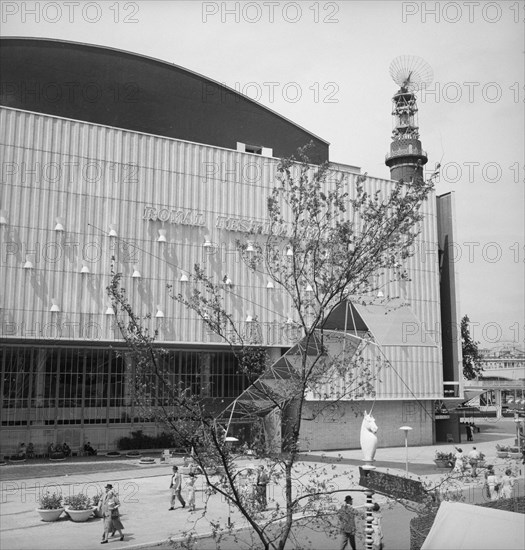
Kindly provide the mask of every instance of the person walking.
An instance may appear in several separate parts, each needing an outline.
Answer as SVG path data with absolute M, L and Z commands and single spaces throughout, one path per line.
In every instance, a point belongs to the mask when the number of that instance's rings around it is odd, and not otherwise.
M 372 523 L 371 525 L 373 530 L 372 535 L 372 550 L 383 550 L 384 547 L 383 542 L 382 521 L 382 517 L 380 511 L 380 507 L 378 503 L 374 503 L 372 510 Z
M 461 475 L 463 474 L 464 466 L 464 455 L 462 449 L 460 448 L 455 447 L 456 451 L 457 451 L 454 456 L 455 460 L 455 463 L 453 471 L 454 473 L 458 473 Z
M 468 453 L 468 457 L 471 467 L 471 473 L 472 477 L 477 477 L 477 468 L 479 463 L 482 459 L 483 457 L 482 452 L 478 451 L 476 447 L 473 447 L 471 451 Z
M 178 499 L 182 506 L 182 508 L 185 508 L 186 504 L 181 494 L 182 484 L 182 479 L 181 475 L 178 471 L 178 467 L 173 465 L 173 473 L 171 477 L 171 481 L 170 485 L 171 493 L 170 506 L 169 511 L 174 510 L 175 500 Z
M 340 523 L 341 535 L 341 539 L 340 550 L 344 550 L 349 542 L 352 550 L 356 550 L 355 534 L 356 530 L 356 525 L 355 520 L 356 512 L 352 505 L 353 501 L 352 496 L 348 495 L 345 498 L 345 504 L 338 510 L 338 515 Z
M 469 424 L 471 423 L 467 423 L 465 427 L 466 431 L 467 439 L 467 441 L 473 441 L 473 430 L 471 425 Z
M 260 465 L 259 468 L 256 481 L 256 488 L 257 500 L 260 510 L 262 511 L 267 509 L 267 486 L 269 482 L 269 477 L 265 469 L 265 465 Z
M 194 472 L 190 472 L 189 475 L 187 485 L 187 497 L 188 501 L 189 512 L 195 511 L 195 492 L 196 492 L 195 488 L 196 476 Z
M 497 501 L 499 497 L 499 486 L 498 478 L 495 473 L 492 465 L 487 465 L 487 472 L 485 473 L 486 479 L 486 483 L 488 495 L 491 501 Z
M 111 484 L 107 484 L 105 488 L 106 492 L 99 502 L 100 511 L 104 521 L 104 532 L 102 538 L 101 544 L 108 543 L 109 533 L 111 533 L 112 537 L 117 530 L 120 536 L 120 541 L 124 541 L 124 536 L 122 531 L 124 527 L 120 519 L 120 514 L 119 510 L 120 502 L 116 493 Z
M 511 469 L 507 469 L 504 476 L 502 476 L 500 483 L 500 487 L 499 498 L 506 499 L 511 499 L 513 495 L 513 489 L 515 480 L 512 476 L 512 472 Z

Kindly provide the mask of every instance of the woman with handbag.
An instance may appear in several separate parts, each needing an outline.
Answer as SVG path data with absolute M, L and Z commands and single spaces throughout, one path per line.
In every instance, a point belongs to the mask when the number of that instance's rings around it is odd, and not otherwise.
M 125 528 L 120 520 L 119 508 L 120 504 L 117 494 L 114 492 L 111 484 L 107 484 L 105 488 L 106 489 L 106 493 L 101 501 L 101 511 L 104 522 L 104 528 L 103 539 L 100 544 L 108 543 L 108 537 L 111 530 L 113 536 L 116 530 L 118 531 L 120 536 L 120 541 L 124 541 L 124 536 L 121 529 Z

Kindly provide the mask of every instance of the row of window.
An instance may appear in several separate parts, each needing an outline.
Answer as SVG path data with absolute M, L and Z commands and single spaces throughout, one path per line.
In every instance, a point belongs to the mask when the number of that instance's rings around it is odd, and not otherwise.
M 135 395 L 132 381 L 136 374 L 134 366 L 123 351 L 112 349 L 24 347 L 0 346 L 0 355 L 2 406 L 0 410 L 3 425 L 31 420 L 39 423 L 124 422 L 136 416 Z M 143 377 L 151 403 L 170 405 L 170 392 L 168 386 L 187 388 L 195 395 L 219 400 L 235 398 L 248 386 L 247 376 L 238 373 L 236 360 L 232 352 L 218 351 L 172 350 L 162 357 L 161 366 L 166 374 L 167 386 L 152 376 Z

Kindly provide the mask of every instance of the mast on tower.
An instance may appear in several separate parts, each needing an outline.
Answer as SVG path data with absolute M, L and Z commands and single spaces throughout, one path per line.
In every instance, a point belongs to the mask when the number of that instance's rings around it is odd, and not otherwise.
M 411 182 L 419 177 L 423 178 L 423 167 L 428 161 L 426 152 L 422 149 L 422 145 L 419 139 L 418 110 L 415 92 L 427 86 L 433 79 L 433 71 L 426 61 L 419 57 L 403 55 L 394 59 L 390 66 L 390 76 L 401 87 L 392 98 L 393 108 L 392 112 L 393 120 L 392 142 L 390 146 L 390 153 L 386 155 L 385 163 L 390 169 L 391 179 L 397 181 L 402 179 L 406 182 Z

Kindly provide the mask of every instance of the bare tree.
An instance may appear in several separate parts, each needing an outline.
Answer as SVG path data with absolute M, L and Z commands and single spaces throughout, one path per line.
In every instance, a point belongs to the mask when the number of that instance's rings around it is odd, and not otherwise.
M 382 361 L 373 353 L 369 335 L 354 335 L 326 328 L 333 311 L 351 301 L 372 302 L 382 280 L 392 281 L 409 277 L 403 267 L 405 261 L 413 252 L 423 214 L 421 207 L 433 189 L 433 181 L 391 182 L 371 194 L 366 189 L 366 177 L 337 173 L 328 163 L 318 166 L 310 165 L 305 147 L 294 157 L 282 160 L 278 167 L 278 180 L 267 201 L 269 234 L 253 234 L 250 251 L 247 243 L 237 242 L 237 247 L 247 269 L 265 274 L 290 300 L 295 317 L 287 322 L 295 327 L 296 338 L 286 355 L 275 363 L 271 362 L 256 330 L 241 330 L 238 319 L 225 308 L 224 296 L 231 290 L 226 280 L 214 280 L 204 266 L 196 264 L 190 278 L 191 290 L 185 294 L 170 292 L 171 297 L 194 312 L 208 328 L 230 346 L 237 359 L 239 373 L 246 375 L 251 383 L 243 395 L 241 413 L 262 417 L 270 411 L 277 411 L 284 424 L 281 453 L 271 453 L 267 443 L 262 439 L 257 451 L 271 461 L 272 476 L 283 485 L 284 504 L 262 516 L 256 502 L 247 500 L 240 490 L 238 480 L 239 470 L 225 436 L 226 430 L 207 409 L 206 404 L 182 384 L 172 383 L 173 376 L 163 363 L 164 352 L 154 345 L 155 335 L 150 336 L 128 302 L 117 274 L 108 290 L 117 313 L 117 322 L 135 363 L 136 389 L 153 417 L 167 425 L 183 443 L 194 447 L 196 460 L 202 467 L 210 490 L 221 494 L 246 519 L 264 548 L 283 549 L 292 532 L 292 526 L 297 514 L 312 516 L 322 515 L 336 487 L 330 486 L 314 467 L 299 471 L 301 425 L 305 418 L 305 402 L 310 396 L 330 407 L 339 401 L 374 396 L 374 382 Z M 154 396 L 148 393 L 148 379 L 158 377 L 166 394 Z M 220 481 L 207 473 L 210 462 L 221 468 Z M 319 406 L 313 414 L 323 412 Z

